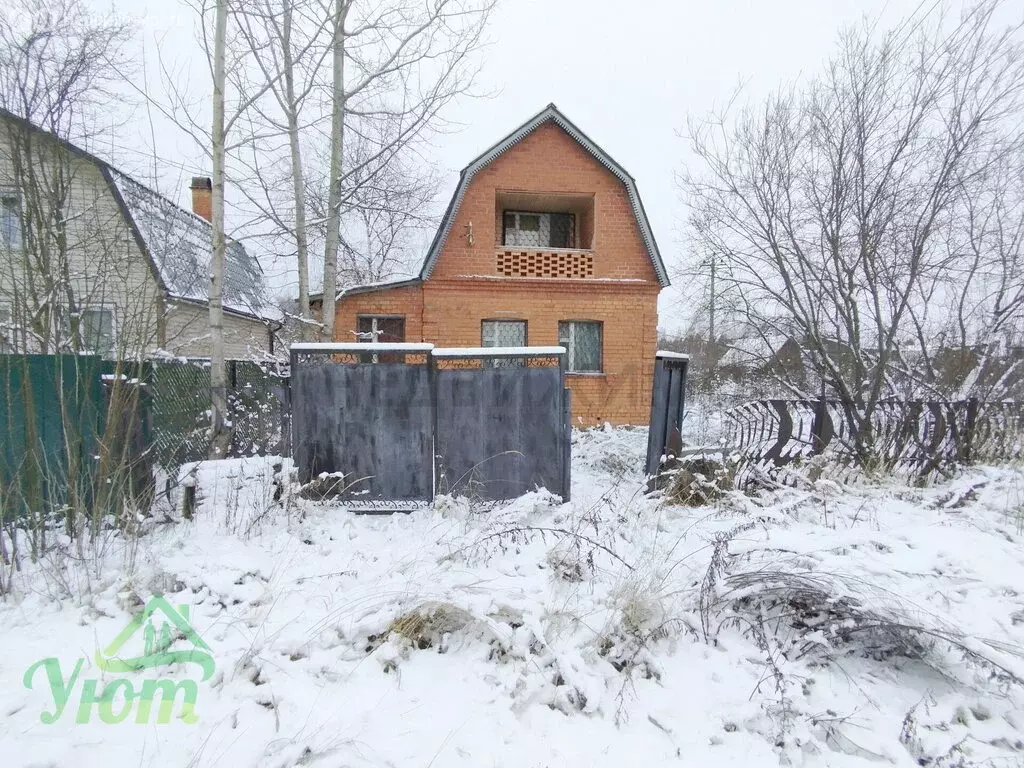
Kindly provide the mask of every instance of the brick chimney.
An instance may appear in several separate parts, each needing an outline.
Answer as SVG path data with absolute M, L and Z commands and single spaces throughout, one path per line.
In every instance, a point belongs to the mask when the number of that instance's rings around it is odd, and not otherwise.
M 212 181 L 210 177 L 194 176 L 190 186 L 192 197 L 192 209 L 194 213 L 208 221 L 212 221 Z

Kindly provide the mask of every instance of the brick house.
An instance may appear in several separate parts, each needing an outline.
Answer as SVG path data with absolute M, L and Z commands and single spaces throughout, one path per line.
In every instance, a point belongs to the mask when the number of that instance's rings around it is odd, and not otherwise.
M 648 422 L 657 331 L 657 297 L 669 281 L 633 178 L 552 104 L 472 161 L 464 170 L 417 278 L 395 282 L 351 287 L 340 293 L 336 307 L 336 340 L 427 341 L 442 346 L 509 346 L 562 344 L 568 351 L 568 383 L 573 395 L 573 421 L 578 427 L 603 423 L 644 424 Z

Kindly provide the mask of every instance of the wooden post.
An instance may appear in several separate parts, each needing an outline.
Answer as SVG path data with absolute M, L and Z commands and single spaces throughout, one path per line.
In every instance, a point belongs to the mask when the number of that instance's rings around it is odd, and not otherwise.
M 962 462 L 969 465 L 973 460 L 975 434 L 980 403 L 977 397 L 973 397 L 967 400 L 967 411 L 965 428 L 965 432 L 961 454 Z

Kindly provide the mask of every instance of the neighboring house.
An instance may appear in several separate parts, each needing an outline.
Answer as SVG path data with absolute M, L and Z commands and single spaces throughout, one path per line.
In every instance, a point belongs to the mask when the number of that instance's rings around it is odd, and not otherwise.
M 91 154 L 5 111 L 0 114 L 0 351 L 50 351 L 83 348 L 110 356 L 135 357 L 160 351 L 182 356 L 207 357 L 210 353 L 207 298 L 212 240 L 210 179 L 202 177 L 192 179 L 192 212 L 184 209 Z M 246 358 L 271 353 L 280 312 L 267 301 L 261 267 L 239 242 L 230 242 L 225 269 L 224 310 L 225 353 L 228 358 Z
M 338 295 L 335 340 L 425 341 L 444 346 L 481 346 L 564 345 L 568 351 L 567 368 L 575 425 L 648 423 L 657 336 L 657 297 L 669 281 L 633 178 L 552 104 L 464 167 L 455 192 L 416 279 L 350 288 Z

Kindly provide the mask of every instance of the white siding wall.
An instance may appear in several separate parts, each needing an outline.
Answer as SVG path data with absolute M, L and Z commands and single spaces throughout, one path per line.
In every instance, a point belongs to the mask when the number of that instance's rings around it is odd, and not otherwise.
M 68 227 L 68 274 L 76 306 L 106 306 L 115 308 L 119 355 L 130 358 L 161 349 L 183 356 L 209 357 L 208 315 L 206 308 L 196 304 L 167 302 L 150 266 L 100 169 L 92 162 L 61 148 L 48 159 L 59 157 L 71 176 Z M 13 253 L 0 242 L 0 305 L 25 307 L 38 304 L 38 299 L 25 299 L 31 275 L 38 274 L 38 266 L 26 262 L 26 248 Z M 224 319 L 227 358 L 245 359 L 268 352 L 268 330 L 263 322 L 227 314 Z M 17 186 L 6 125 L 0 121 L 0 188 Z M 54 145 L 34 142 L 41 152 L 54 152 Z M 19 346 L 19 351 L 39 351 Z
M 73 301 L 77 307 L 104 306 L 114 308 L 119 348 L 130 355 L 156 347 L 158 342 L 161 291 L 99 168 L 93 163 L 66 151 L 46 158 L 52 168 L 53 158 L 59 156 L 69 179 L 66 266 L 71 298 L 62 290 L 55 300 L 65 307 Z M 29 257 L 39 249 L 10 249 L 0 242 L 0 303 L 15 307 L 15 313 L 21 315 L 25 309 L 39 306 L 42 297 L 33 296 L 28 281 L 34 281 L 38 293 L 38 275 L 55 269 L 65 259 L 54 257 L 48 264 Z M 19 191 L 7 131 L 0 122 L 0 185 L 19 192 L 24 199 L 27 195 Z M 54 150 L 37 141 L 41 153 Z
M 205 307 L 183 303 L 176 303 L 169 306 L 166 316 L 166 340 L 163 348 L 175 355 L 190 357 L 208 357 L 210 353 L 209 340 L 208 311 Z M 225 313 L 224 320 L 225 356 L 229 359 L 245 359 L 261 356 L 269 351 L 269 338 L 267 326 L 259 321 Z

